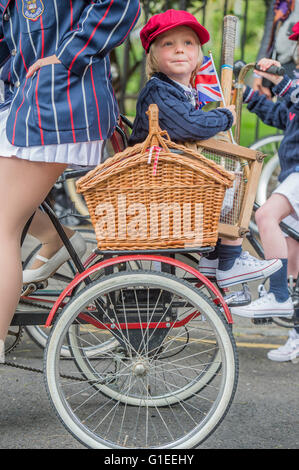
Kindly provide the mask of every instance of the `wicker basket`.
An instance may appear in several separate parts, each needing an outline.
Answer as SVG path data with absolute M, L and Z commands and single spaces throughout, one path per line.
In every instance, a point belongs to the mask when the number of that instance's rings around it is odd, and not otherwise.
M 99 249 L 104 250 L 135 250 L 215 246 L 218 236 L 218 223 L 226 189 L 233 186 L 234 176 L 219 165 L 195 151 L 184 146 L 172 143 L 166 131 L 161 131 L 158 125 L 158 109 L 156 105 L 151 105 L 148 112 L 149 118 L 149 135 L 144 142 L 115 155 L 77 181 L 77 191 L 84 196 L 95 231 Z

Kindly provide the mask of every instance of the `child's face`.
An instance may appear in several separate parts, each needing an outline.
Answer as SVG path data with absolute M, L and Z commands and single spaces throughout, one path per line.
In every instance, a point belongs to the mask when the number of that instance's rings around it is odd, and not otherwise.
M 159 71 L 163 73 L 172 79 L 188 86 L 190 82 L 191 75 L 197 66 L 199 58 L 199 40 L 195 32 L 190 28 L 183 26 L 181 26 L 170 30 L 158 37 L 155 42 L 155 57 L 158 65 Z

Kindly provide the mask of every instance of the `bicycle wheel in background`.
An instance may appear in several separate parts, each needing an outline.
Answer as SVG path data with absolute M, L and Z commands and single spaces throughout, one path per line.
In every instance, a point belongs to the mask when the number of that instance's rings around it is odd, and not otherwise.
M 280 170 L 278 151 L 280 144 L 284 136 L 280 134 L 272 135 L 260 139 L 250 146 L 251 149 L 259 151 L 266 155 L 258 186 L 256 196 L 256 202 L 260 205 L 264 204 L 278 184 L 278 177 Z M 249 226 L 257 233 L 259 232 L 253 216 Z
M 192 448 L 197 446 L 213 432 L 225 416 L 232 402 L 237 385 L 238 365 L 236 349 L 232 333 L 225 319 L 212 302 L 190 283 L 165 273 L 149 271 L 127 271 L 103 277 L 86 287 L 65 306 L 52 328 L 45 354 L 45 383 L 51 401 L 61 421 L 72 434 L 88 448 Z M 118 341 L 118 348 L 101 354 L 91 362 L 85 353 L 85 337 L 81 337 L 81 327 L 86 323 L 90 323 Z M 65 362 L 61 357 L 61 347 L 68 340 L 73 355 Z M 219 362 L 217 372 L 209 376 L 209 365 L 214 363 L 215 351 Z M 201 381 L 206 374 L 209 378 L 203 389 Z

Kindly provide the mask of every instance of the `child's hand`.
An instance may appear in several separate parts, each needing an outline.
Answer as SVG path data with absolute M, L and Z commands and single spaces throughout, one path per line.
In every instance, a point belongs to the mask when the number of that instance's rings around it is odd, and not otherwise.
M 222 109 L 228 109 L 233 115 L 233 121 L 232 125 L 235 125 L 236 123 L 236 116 L 235 105 L 230 105 L 225 108 Z
M 61 63 L 59 59 L 55 56 L 57 55 L 53 55 L 38 60 L 32 65 L 29 68 L 26 77 L 27 78 L 28 78 L 35 74 L 34 73 L 42 67 L 46 65 Z
M 272 59 L 262 58 L 258 63 L 259 66 L 261 70 L 255 70 L 256 73 L 262 77 L 263 77 L 269 80 L 274 84 L 276 85 L 280 83 L 283 79 L 283 76 L 275 75 L 270 73 L 266 73 L 267 70 L 273 65 L 278 66 L 276 67 L 281 67 L 281 66 L 280 62 Z
M 256 77 L 253 81 L 252 89 L 259 92 L 259 94 L 263 94 L 266 95 L 267 99 L 272 100 L 272 95 L 270 89 L 271 88 L 264 87 L 262 83 L 262 77 Z

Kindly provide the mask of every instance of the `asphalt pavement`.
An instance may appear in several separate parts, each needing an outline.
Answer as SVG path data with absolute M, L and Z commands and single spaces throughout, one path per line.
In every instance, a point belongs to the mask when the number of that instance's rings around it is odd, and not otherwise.
M 299 377 L 299 364 L 290 362 L 278 363 L 268 360 L 266 354 L 269 349 L 284 343 L 286 332 L 276 326 L 260 327 L 251 326 L 249 320 L 235 319 L 234 332 L 238 350 L 240 371 L 237 391 L 229 412 L 219 427 L 199 448 L 204 449 L 298 449 L 299 410 L 298 403 Z M 1 432 L 0 437 L 0 449 L 85 449 L 82 445 L 68 433 L 57 417 L 49 402 L 42 374 L 0 365 L 1 408 L 0 413 Z M 43 352 L 25 333 L 18 347 L 6 359 L 16 362 L 38 369 L 43 366 Z

